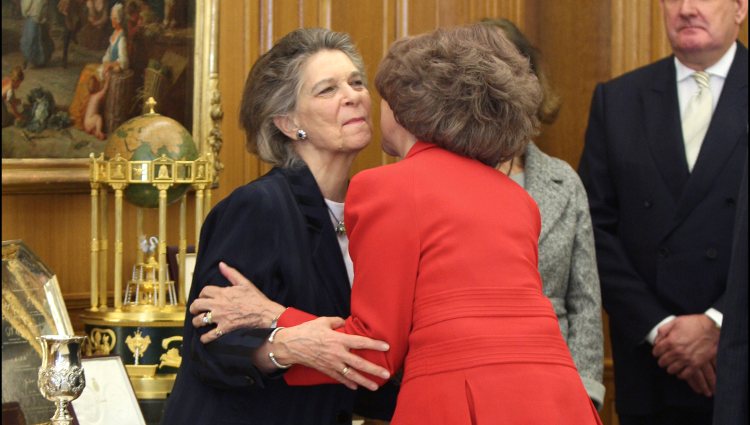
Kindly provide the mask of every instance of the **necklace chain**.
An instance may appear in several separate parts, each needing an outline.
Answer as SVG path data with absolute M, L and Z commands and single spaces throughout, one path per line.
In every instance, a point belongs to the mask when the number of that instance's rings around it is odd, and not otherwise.
M 331 216 L 337 224 L 336 224 L 334 229 L 337 234 L 338 235 L 342 235 L 346 234 L 346 230 L 343 217 L 340 219 L 337 217 L 329 205 L 326 203 L 327 208 Z

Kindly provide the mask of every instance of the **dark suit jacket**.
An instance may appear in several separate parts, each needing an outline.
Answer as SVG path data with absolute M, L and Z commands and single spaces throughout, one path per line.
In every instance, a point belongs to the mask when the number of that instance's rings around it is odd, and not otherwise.
M 662 405 L 711 407 L 711 400 L 693 393 L 685 382 L 669 375 L 658 365 L 644 336 L 666 316 L 702 313 L 710 307 L 726 311 L 725 289 L 733 232 L 736 200 L 747 149 L 747 48 L 739 45 L 693 171 L 688 171 L 682 136 L 673 56 L 597 86 L 593 97 L 585 145 L 579 171 L 588 193 L 594 227 L 603 303 L 609 315 L 615 368 L 617 412 L 629 414 L 649 414 Z
M 239 188 L 213 208 L 202 226 L 198 257 L 188 306 L 207 284 L 229 285 L 218 269 L 218 262 L 223 261 L 234 267 L 251 280 L 270 298 L 284 305 L 297 307 L 324 316 L 348 317 L 350 306 L 350 286 L 338 243 L 323 198 L 311 173 L 306 167 L 298 170 L 275 169 L 256 181 Z M 232 332 L 207 345 L 200 343 L 199 336 L 214 327 L 203 327 L 198 333 L 191 323 L 193 316 L 188 310 L 186 315 L 181 365 L 174 388 L 168 399 L 163 424 L 174 425 L 259 424 L 350 424 L 355 393 L 340 385 L 329 385 L 314 387 L 289 387 L 282 378 L 265 378 L 249 363 L 252 350 L 263 343 L 270 330 L 264 329 Z
M 748 259 L 748 179 L 747 161 L 740 191 L 734 243 L 726 292 L 727 302 L 720 339 L 717 363 L 717 387 L 715 396 L 714 425 L 746 425 L 748 420 Z

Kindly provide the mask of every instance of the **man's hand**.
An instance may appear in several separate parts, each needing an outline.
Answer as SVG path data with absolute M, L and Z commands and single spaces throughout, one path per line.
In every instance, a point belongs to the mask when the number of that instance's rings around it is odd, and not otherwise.
M 232 285 L 228 287 L 206 286 L 190 306 L 190 312 L 195 315 L 192 320 L 193 326 L 197 328 L 208 325 L 213 324 L 224 334 L 240 328 L 261 328 L 270 327 L 272 321 L 282 313 L 285 308 L 279 304 L 269 299 L 250 281 L 235 269 L 222 262 L 219 266 L 220 270 Z M 218 338 L 215 332 L 208 332 L 201 336 L 201 342 L 208 343 Z M 211 318 L 210 323 L 204 323 L 207 312 L 211 312 Z
M 710 364 L 708 364 L 697 370 L 690 375 L 686 375 L 682 373 L 677 376 L 686 381 L 694 392 L 701 394 L 707 397 L 712 397 L 713 392 L 715 391 L 716 379 L 715 367 Z
M 359 384 L 373 391 L 378 388 L 378 384 L 365 377 L 361 372 L 387 379 L 391 376 L 389 371 L 350 352 L 351 349 L 365 349 L 381 351 L 386 351 L 390 348 L 387 343 L 360 336 L 347 334 L 333 330 L 344 325 L 344 319 L 332 317 L 321 317 L 293 327 L 281 329 L 274 338 L 273 351 L 279 362 L 283 364 L 298 364 L 313 368 L 345 385 L 351 389 L 356 389 Z
M 711 397 L 715 389 L 716 377 L 714 366 L 717 352 L 720 331 L 709 317 L 703 314 L 679 316 L 670 322 L 659 328 L 652 353 L 658 360 L 659 366 L 666 369 L 668 373 L 676 375 L 681 379 L 686 380 L 695 392 Z

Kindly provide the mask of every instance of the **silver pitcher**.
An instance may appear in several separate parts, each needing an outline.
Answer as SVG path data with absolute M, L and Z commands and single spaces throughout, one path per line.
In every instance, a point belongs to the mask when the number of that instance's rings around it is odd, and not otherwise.
M 67 410 L 67 404 L 80 396 L 85 386 L 85 379 L 81 361 L 81 350 L 86 336 L 43 335 L 37 338 L 42 346 L 42 363 L 38 372 L 38 386 L 42 395 L 49 400 L 55 402 L 56 410 L 51 419 L 51 425 L 69 425 L 73 422 Z

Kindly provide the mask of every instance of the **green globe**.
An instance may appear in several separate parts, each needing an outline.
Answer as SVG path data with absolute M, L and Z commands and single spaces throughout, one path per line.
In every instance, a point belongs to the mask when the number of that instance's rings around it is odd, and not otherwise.
M 130 161 L 151 161 L 164 155 L 173 160 L 195 160 L 198 155 L 196 146 L 189 132 L 178 122 L 168 117 L 152 113 L 132 118 L 121 125 L 110 135 L 104 153 L 106 159 L 112 159 L 118 154 L 123 158 Z M 158 208 L 158 189 L 151 184 L 134 184 L 130 183 L 123 192 L 126 200 L 140 207 L 153 208 Z M 167 202 L 172 203 L 180 199 L 191 186 L 187 184 L 172 185 L 167 192 Z

